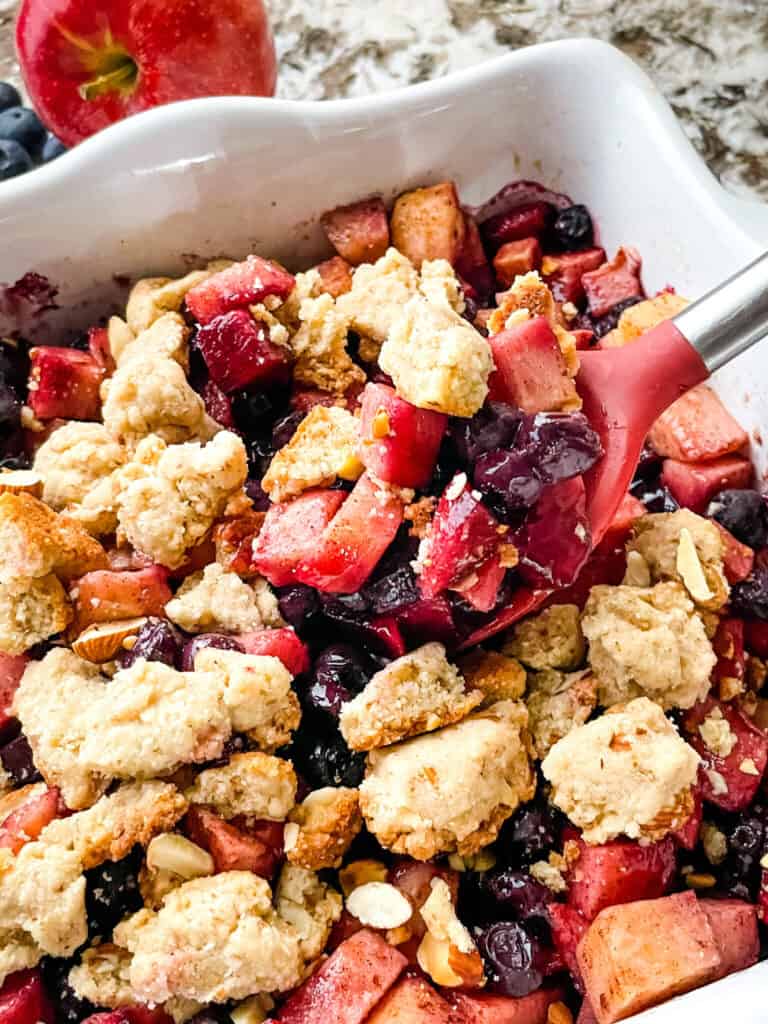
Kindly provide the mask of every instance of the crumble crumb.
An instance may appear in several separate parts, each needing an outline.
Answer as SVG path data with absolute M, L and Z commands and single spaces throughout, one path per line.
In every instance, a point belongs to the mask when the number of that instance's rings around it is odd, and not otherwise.
M 180 311 L 187 293 L 210 276 L 214 270 L 210 269 L 194 271 L 179 279 L 173 279 L 165 277 L 145 278 L 136 282 L 129 295 L 126 310 L 127 325 L 134 334 L 139 334 L 147 329 L 157 320 L 166 313 Z
M 242 815 L 253 818 L 283 821 L 295 804 L 297 781 L 292 765 L 289 761 L 259 752 L 234 754 L 227 765 L 203 770 L 185 794 L 190 803 L 209 805 L 226 820 Z
M 11 655 L 21 655 L 34 645 L 63 631 L 72 619 L 72 608 L 63 586 L 55 575 L 50 574 L 35 579 L 19 578 L 6 582 L 0 582 L 0 652 Z
M 699 725 L 698 730 L 705 745 L 712 753 L 719 757 L 724 758 L 730 754 L 737 742 L 737 738 L 731 729 L 729 722 L 724 717 L 720 708 L 715 706 Z
M 366 380 L 365 372 L 353 362 L 347 350 L 347 339 L 349 323 L 347 316 L 339 310 L 338 305 L 330 294 L 324 293 L 317 297 L 304 299 L 299 306 L 299 316 L 300 326 L 291 339 L 290 346 L 296 360 L 293 370 L 294 380 L 340 396 L 356 385 L 363 385 Z
M 483 694 L 482 708 L 501 700 L 517 700 L 524 694 L 526 683 L 526 671 L 517 660 L 499 652 L 477 648 L 459 660 L 459 668 L 464 677 L 468 690 L 479 689 Z
M 134 359 L 145 359 L 157 356 L 175 361 L 187 373 L 189 368 L 188 340 L 190 332 L 183 319 L 178 313 L 170 312 L 163 314 L 148 327 L 137 334 L 113 331 L 109 335 L 110 349 L 115 363 L 119 367 Z
M 337 299 L 336 308 L 347 318 L 352 329 L 359 333 L 367 342 L 364 359 L 375 362 L 395 320 L 399 315 L 404 305 L 418 292 L 419 276 L 410 260 L 391 246 L 374 264 L 362 264 L 354 270 L 352 289 Z
M 356 789 L 326 787 L 310 793 L 303 802 L 294 807 L 289 816 L 290 824 L 286 826 L 285 850 L 288 861 L 297 866 L 315 871 L 323 869 L 340 867 L 344 855 L 362 826 L 362 818 L 359 807 L 359 795 Z
M 597 705 L 597 684 L 594 676 L 588 669 L 568 674 L 549 669 L 530 674 L 528 693 L 526 697 L 531 731 L 537 756 L 541 759 L 545 757 L 553 745 L 573 728 L 586 722 Z
M 504 643 L 504 653 L 516 658 L 530 668 L 540 670 L 549 669 L 574 670 L 583 663 L 586 648 L 580 622 L 580 610 L 576 604 L 551 605 L 540 613 L 528 617 L 516 624 L 509 639 Z
M 266 581 L 261 576 L 244 581 L 236 573 L 227 571 L 217 563 L 210 563 L 205 569 L 186 578 L 174 597 L 166 606 L 166 615 L 188 633 L 219 632 L 236 633 L 256 630 L 267 626 L 279 626 L 283 624 L 279 612 L 277 599 Z
M 332 926 L 341 916 L 343 907 L 340 894 L 321 881 L 315 872 L 287 862 L 282 869 L 275 891 L 275 906 L 279 919 L 291 926 L 299 936 L 301 957 L 310 965 L 321 956 L 328 940 Z

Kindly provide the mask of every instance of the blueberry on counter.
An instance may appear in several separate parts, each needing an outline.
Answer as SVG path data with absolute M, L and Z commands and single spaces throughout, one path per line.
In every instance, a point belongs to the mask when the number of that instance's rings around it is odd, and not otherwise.
M 0 81 L 0 112 L 12 107 L 20 106 L 22 102 L 20 94 L 16 88 L 9 82 L 4 81 Z
M 51 162 L 67 152 L 67 148 L 62 141 L 53 135 L 49 134 L 43 145 L 41 153 L 41 159 L 42 163 L 47 163 Z
M 0 112 L 0 140 L 16 142 L 27 151 L 30 156 L 34 157 L 40 152 L 46 140 L 47 131 L 35 112 L 31 109 L 19 106 L 15 106 Z
M 0 140 L 0 181 L 11 179 L 32 169 L 33 162 L 29 154 L 23 146 L 13 140 Z

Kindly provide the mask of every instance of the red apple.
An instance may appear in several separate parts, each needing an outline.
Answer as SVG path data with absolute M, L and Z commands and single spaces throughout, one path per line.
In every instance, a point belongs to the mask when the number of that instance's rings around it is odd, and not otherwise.
M 17 23 L 16 44 L 25 83 L 34 106 L 46 125 L 66 144 L 71 146 L 124 117 L 162 104 L 202 96 L 229 95 L 272 95 L 276 79 L 276 55 L 262 0 L 100 0 L 22 0 Z

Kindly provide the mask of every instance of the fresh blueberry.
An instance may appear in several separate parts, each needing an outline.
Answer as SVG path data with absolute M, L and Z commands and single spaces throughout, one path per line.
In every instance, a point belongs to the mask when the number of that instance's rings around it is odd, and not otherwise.
M 55 1024 L 78 1024 L 97 1012 L 97 1008 L 90 1002 L 77 996 L 68 980 L 69 972 L 79 959 L 44 958 L 41 963 L 41 968 L 44 987 L 54 1009 Z
M 593 245 L 594 233 L 592 220 L 587 207 L 582 204 L 575 204 L 560 211 L 553 224 L 552 232 L 556 246 L 567 251 L 588 248 Z
M 142 860 L 142 850 L 137 848 L 120 861 L 108 861 L 85 872 L 86 884 L 86 909 L 89 938 L 100 936 L 105 939 L 109 937 L 114 927 L 122 918 L 142 907 L 142 899 L 138 882 L 138 874 Z
M 27 151 L 30 156 L 34 156 L 38 154 L 45 142 L 47 135 L 47 131 L 35 112 L 31 109 L 20 106 L 14 106 L 0 112 L 0 139 L 16 142 Z
M 46 163 L 51 162 L 67 152 L 67 148 L 62 141 L 50 133 L 44 142 L 41 154 L 41 162 Z
M 201 650 L 212 647 L 218 649 L 233 651 L 243 653 L 243 648 L 233 637 L 214 633 L 198 635 L 186 642 L 182 650 L 181 659 L 181 671 L 193 671 L 195 658 Z
M 729 489 L 719 492 L 709 503 L 706 514 L 718 522 L 743 543 L 754 549 L 762 548 L 768 541 L 768 504 L 758 491 L 746 489 Z
M 0 180 L 8 180 L 25 173 L 33 168 L 33 161 L 24 147 L 13 140 L 0 140 Z
M 21 96 L 17 88 L 9 82 L 5 81 L 0 81 L 0 111 L 4 111 L 9 108 L 20 106 L 22 102 Z
M 0 764 L 15 786 L 21 786 L 40 780 L 41 777 L 35 766 L 31 747 L 24 733 L 20 734 L 0 749 Z
M 482 931 L 479 937 L 478 946 L 485 962 L 491 988 L 504 995 L 514 998 L 521 998 L 537 990 L 542 985 L 543 975 L 537 963 L 540 954 L 537 942 L 520 923 L 510 921 L 499 921 Z
M 141 628 L 131 649 L 123 653 L 120 658 L 121 667 L 129 667 L 139 658 L 144 658 L 148 661 L 159 661 L 171 667 L 178 667 L 180 663 L 182 639 L 180 633 L 166 620 L 151 616 Z

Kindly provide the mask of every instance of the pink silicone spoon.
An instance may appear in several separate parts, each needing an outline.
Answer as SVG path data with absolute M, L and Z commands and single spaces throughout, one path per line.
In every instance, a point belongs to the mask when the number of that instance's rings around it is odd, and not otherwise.
M 583 401 L 583 411 L 600 437 L 605 454 L 585 477 L 587 507 L 593 548 L 599 542 L 613 518 L 633 478 L 645 439 L 656 418 L 687 390 L 707 379 L 710 374 L 768 335 L 768 252 L 673 318 L 651 329 L 638 341 L 624 347 L 582 352 L 577 385 Z M 491 622 L 474 632 L 463 646 L 478 643 L 500 631 L 540 605 L 551 594 L 550 590 L 534 591 L 521 586 L 510 604 Z

